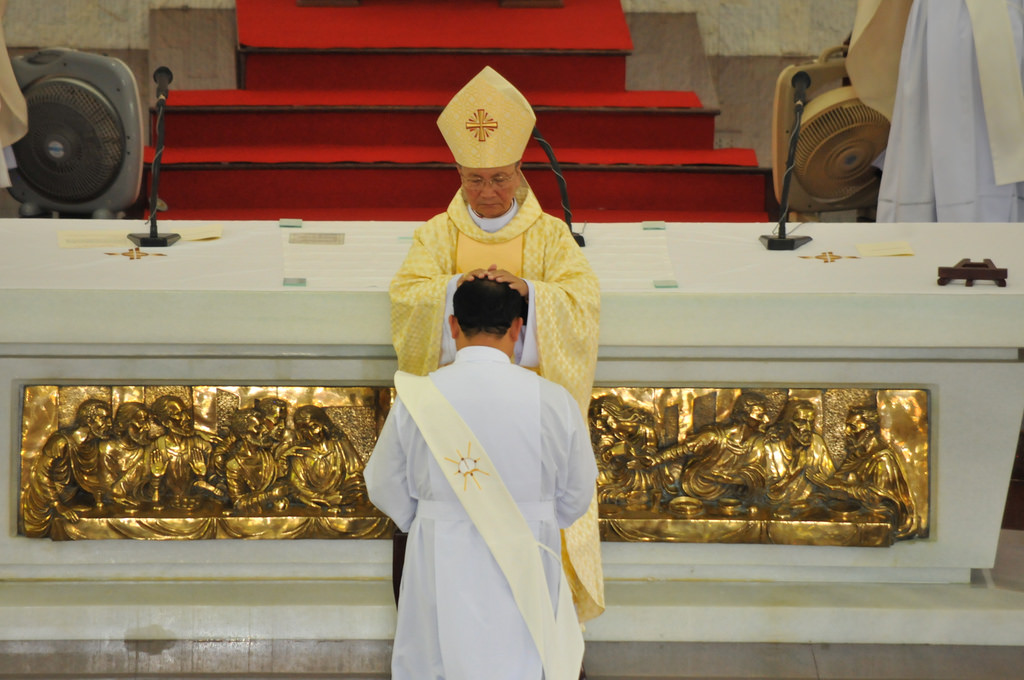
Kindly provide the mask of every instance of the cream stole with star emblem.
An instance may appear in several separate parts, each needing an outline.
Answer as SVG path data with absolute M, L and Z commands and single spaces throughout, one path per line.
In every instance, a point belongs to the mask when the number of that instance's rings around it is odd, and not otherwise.
M 445 475 L 452 489 L 486 543 L 510 586 L 514 598 L 539 653 L 547 680 L 578 680 L 583 658 L 584 644 L 564 570 L 560 569 L 559 599 L 556 612 L 552 605 L 539 549 L 552 550 L 537 541 L 518 506 L 473 432 L 428 376 L 418 376 L 400 371 L 394 377 L 395 387 L 438 463 L 446 471 L 455 463 L 463 474 Z

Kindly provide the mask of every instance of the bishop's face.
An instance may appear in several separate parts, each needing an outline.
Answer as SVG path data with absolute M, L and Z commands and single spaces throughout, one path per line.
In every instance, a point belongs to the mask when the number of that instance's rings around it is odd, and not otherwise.
M 475 213 L 486 218 L 500 217 L 510 210 L 516 192 L 521 184 L 519 170 L 520 162 L 506 166 L 494 168 L 458 168 L 466 200 Z

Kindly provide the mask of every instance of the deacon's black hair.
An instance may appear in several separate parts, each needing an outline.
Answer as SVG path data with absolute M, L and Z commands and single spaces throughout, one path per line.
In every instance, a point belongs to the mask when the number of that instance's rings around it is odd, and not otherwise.
M 499 336 L 505 335 L 517 317 L 527 318 L 528 301 L 507 283 L 482 278 L 468 281 L 458 286 L 453 298 L 454 314 L 463 333 L 469 337 L 481 332 Z

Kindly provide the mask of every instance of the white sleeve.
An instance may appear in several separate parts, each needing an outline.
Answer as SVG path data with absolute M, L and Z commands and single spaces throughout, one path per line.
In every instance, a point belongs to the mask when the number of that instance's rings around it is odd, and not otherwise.
M 411 422 L 397 398 L 387 418 L 371 455 L 363 472 L 367 493 L 370 500 L 376 507 L 393 520 L 400 530 L 408 532 L 416 513 L 418 501 L 410 495 L 407 471 L 407 457 L 402 444 L 399 429 L 399 420 Z
M 443 366 L 451 363 L 455 360 L 456 349 L 448 320 L 453 313 L 453 297 L 461 275 L 457 274 L 452 276 L 447 285 L 445 307 L 442 320 L 440 357 L 439 362 L 439 366 Z
M 556 445 L 564 449 L 558 457 L 558 480 L 555 491 L 556 517 L 560 527 L 566 528 L 587 512 L 596 489 L 598 471 L 588 428 L 584 421 L 578 405 L 564 389 L 557 387 L 561 393 L 560 408 L 554 409 L 555 419 L 545 425 L 556 433 Z
M 528 298 L 531 302 L 528 307 L 528 316 L 515 346 L 515 363 L 523 367 L 532 368 L 539 366 L 539 354 L 537 344 L 535 306 L 532 302 L 536 299 L 533 283 L 524 279 L 528 287 Z

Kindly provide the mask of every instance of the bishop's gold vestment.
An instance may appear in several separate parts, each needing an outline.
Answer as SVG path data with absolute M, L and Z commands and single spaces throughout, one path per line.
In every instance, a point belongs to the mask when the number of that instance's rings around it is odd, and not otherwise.
M 565 387 L 577 401 L 585 417 L 590 398 L 597 355 L 600 296 L 598 280 L 564 222 L 544 213 L 532 192 L 526 186 L 517 193 L 518 211 L 512 221 L 493 234 L 482 230 L 472 220 L 460 191 L 455 195 L 446 212 L 436 216 L 416 230 L 409 253 L 390 286 L 392 340 L 397 353 L 399 369 L 422 376 L 438 368 L 447 285 L 453 274 L 460 273 L 456 265 L 459 234 L 483 243 L 501 244 L 523 236 L 522 270 L 520 277 L 530 281 L 534 290 L 530 304 L 534 307 L 540 375 Z M 581 622 L 597 617 L 604 609 L 603 580 L 601 565 L 596 497 L 587 513 L 564 533 L 563 561 Z M 487 268 L 491 262 L 476 262 L 476 267 Z

